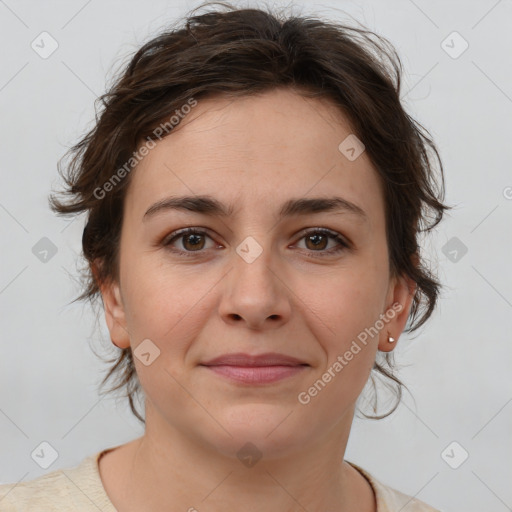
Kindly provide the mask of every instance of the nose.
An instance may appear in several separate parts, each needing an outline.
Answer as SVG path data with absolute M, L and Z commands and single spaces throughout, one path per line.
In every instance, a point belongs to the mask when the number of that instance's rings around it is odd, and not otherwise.
M 268 327 L 276 328 L 288 321 L 291 315 L 291 290 L 286 284 L 286 278 L 268 249 L 256 250 L 249 240 L 245 247 L 243 242 L 233 254 L 231 267 L 222 285 L 222 297 L 219 308 L 219 312 L 224 320 L 229 323 L 244 323 L 249 330 L 261 330 Z

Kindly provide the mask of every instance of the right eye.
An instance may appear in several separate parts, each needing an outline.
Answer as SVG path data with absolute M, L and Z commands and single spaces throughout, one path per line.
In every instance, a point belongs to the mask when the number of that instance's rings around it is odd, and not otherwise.
M 193 228 L 187 228 L 173 232 L 161 244 L 173 252 L 181 256 L 192 256 L 196 253 L 199 253 L 204 247 L 204 242 L 200 238 L 205 236 L 211 239 L 205 230 Z M 177 249 L 172 246 L 175 241 L 181 239 L 183 249 Z

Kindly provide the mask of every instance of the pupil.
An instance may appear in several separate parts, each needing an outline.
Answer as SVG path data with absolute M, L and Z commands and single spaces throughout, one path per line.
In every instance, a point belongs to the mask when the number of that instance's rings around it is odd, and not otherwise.
M 317 240 L 312 243 L 316 246 L 314 247 L 316 247 L 322 242 L 317 239 L 321 238 L 324 238 L 324 235 L 319 234 L 321 235 L 316 234 L 318 235 L 310 235 L 309 239 L 311 240 L 315 239 Z
M 191 239 L 192 241 L 192 246 L 197 245 L 201 236 L 202 235 L 192 234 L 191 234 L 186 237 L 186 242 L 189 243 Z

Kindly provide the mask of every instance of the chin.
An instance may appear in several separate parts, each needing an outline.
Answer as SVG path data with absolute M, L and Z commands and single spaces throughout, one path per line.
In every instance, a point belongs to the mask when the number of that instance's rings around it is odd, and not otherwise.
M 252 403 L 232 407 L 223 414 L 216 414 L 215 416 L 219 422 L 231 436 L 219 433 L 214 443 L 220 452 L 229 457 L 238 457 L 247 451 L 254 450 L 256 455 L 260 451 L 266 459 L 277 458 L 301 449 L 308 437 L 308 433 L 305 423 L 295 416 L 291 407 L 279 406 L 263 403 Z M 241 450 L 241 454 L 237 453 Z

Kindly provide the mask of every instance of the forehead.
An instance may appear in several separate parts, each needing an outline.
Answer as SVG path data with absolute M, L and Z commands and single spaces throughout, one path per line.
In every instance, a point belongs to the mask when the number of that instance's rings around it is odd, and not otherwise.
M 156 144 L 135 168 L 126 199 L 126 205 L 140 220 L 151 205 L 170 196 L 193 195 L 211 195 L 228 206 L 232 204 L 234 213 L 247 208 L 268 212 L 276 210 L 289 199 L 299 197 L 339 196 L 361 207 L 374 223 L 384 210 L 382 192 L 378 176 L 365 152 L 351 162 L 338 147 L 352 132 L 349 123 L 331 101 L 306 98 L 290 90 L 277 89 L 260 95 L 237 98 L 212 98 L 200 101 L 172 132 Z

